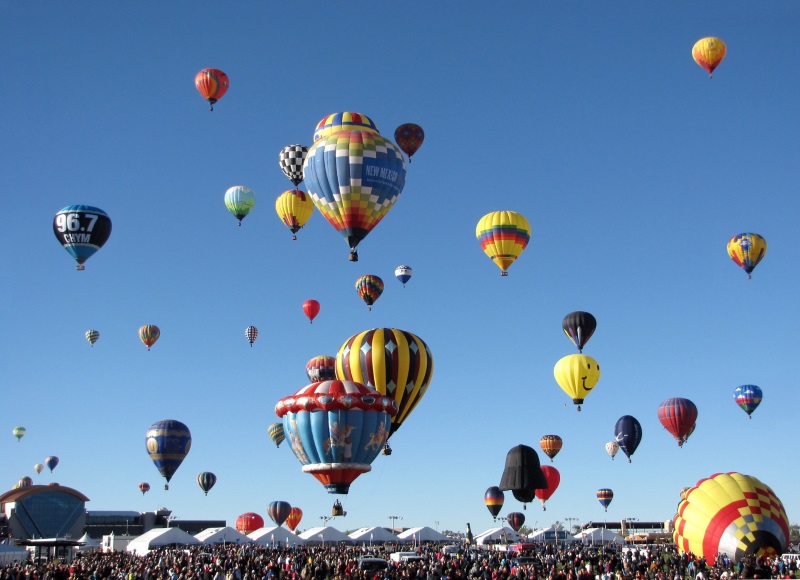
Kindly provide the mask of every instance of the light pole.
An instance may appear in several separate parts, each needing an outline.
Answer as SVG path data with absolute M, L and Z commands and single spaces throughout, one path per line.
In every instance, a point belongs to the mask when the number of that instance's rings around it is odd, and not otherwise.
M 391 515 L 387 518 L 390 519 L 392 523 L 392 533 L 395 533 L 395 521 L 399 519 L 399 520 L 403 520 L 402 516 L 397 516 Z
M 439 522 L 437 519 L 435 522 L 435 529 L 438 533 Z
M 327 526 L 327 522 L 333 518 L 332 516 L 328 516 L 322 515 L 324 516 L 319 516 L 320 519 L 323 520 L 323 527 Z
M 634 536 L 635 534 L 637 529 L 635 525 L 632 525 L 633 522 L 638 522 L 639 520 L 638 518 L 634 518 L 628 517 L 630 518 L 625 518 L 626 522 L 632 527 L 634 531 Z
M 572 531 L 573 528 L 570 524 L 570 522 L 577 522 L 579 518 L 573 517 L 566 517 L 565 520 L 568 524 L 568 532 L 570 536 L 571 536 L 573 532 Z

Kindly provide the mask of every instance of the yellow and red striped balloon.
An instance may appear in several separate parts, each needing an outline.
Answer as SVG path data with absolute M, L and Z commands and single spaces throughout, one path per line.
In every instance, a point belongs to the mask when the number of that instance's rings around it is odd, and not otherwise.
M 501 268 L 501 276 L 507 276 L 507 271 L 511 264 L 519 257 L 526 247 L 530 239 L 531 229 L 527 219 L 519 213 L 512 211 L 496 211 L 483 216 L 479 221 L 476 228 L 476 236 L 482 249 L 490 259 L 494 261 L 497 266 Z

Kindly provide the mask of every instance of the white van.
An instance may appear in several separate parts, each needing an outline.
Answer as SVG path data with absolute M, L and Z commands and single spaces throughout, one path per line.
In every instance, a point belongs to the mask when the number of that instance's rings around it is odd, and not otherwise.
M 401 562 L 406 562 L 408 561 L 422 559 L 415 551 L 405 551 L 403 552 L 395 552 L 390 554 L 390 559 L 394 562 L 400 563 Z

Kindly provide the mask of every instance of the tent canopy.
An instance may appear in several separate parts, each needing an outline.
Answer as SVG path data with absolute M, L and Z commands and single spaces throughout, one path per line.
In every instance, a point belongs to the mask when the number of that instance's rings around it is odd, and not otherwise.
M 575 539 L 583 541 L 585 543 L 625 543 L 624 538 L 620 535 L 613 531 L 605 528 L 591 528 L 582 531 L 574 536 Z
M 204 544 L 208 545 L 233 543 L 238 544 L 253 542 L 249 537 L 235 529 L 230 527 L 216 527 L 214 528 L 208 528 L 195 535 L 195 538 Z
M 306 542 L 297 535 L 282 527 L 274 526 L 272 527 L 263 527 L 251 532 L 248 536 L 249 539 L 258 545 L 267 546 L 277 545 L 290 546 L 302 545 Z
M 399 542 L 399 537 L 382 527 L 365 527 L 352 532 L 349 536 L 353 541 L 360 542 L 367 542 L 367 541 L 379 543 L 386 542 Z
M 326 527 L 316 527 L 305 531 L 304 533 L 300 534 L 300 538 L 304 540 L 308 544 L 337 543 L 343 542 L 345 543 L 352 544 L 353 540 L 347 535 L 335 528 L 328 526 Z
M 421 527 L 411 528 L 400 533 L 398 537 L 401 541 L 412 542 L 452 542 L 451 539 L 429 527 Z
M 154 528 L 142 535 L 135 538 L 128 543 L 126 551 L 130 552 L 134 552 L 139 555 L 145 555 L 153 548 L 162 546 L 177 545 L 201 545 L 201 542 L 193 536 L 177 527 L 169 528 Z
M 475 537 L 475 544 L 480 545 L 502 543 L 509 543 L 518 542 L 520 538 L 519 534 L 509 527 L 494 527 L 486 530 Z
M 0 564 L 5 565 L 14 563 L 15 561 L 20 562 L 24 562 L 28 560 L 30 554 L 27 549 L 5 544 L 0 544 Z

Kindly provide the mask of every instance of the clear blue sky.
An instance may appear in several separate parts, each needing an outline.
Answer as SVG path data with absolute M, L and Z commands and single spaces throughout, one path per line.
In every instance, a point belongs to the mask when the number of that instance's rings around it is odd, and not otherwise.
M 319 524 L 334 500 L 284 446 L 277 450 L 267 436 L 276 401 L 306 385 L 305 362 L 317 354 L 335 354 L 341 342 L 359 331 L 387 325 L 415 332 L 429 344 L 437 364 L 428 394 L 392 440 L 394 455 L 379 458 L 343 499 L 348 518 L 333 522 L 341 529 L 390 524 L 387 515 L 403 516 L 397 525 L 482 530 L 493 523 L 482 501 L 485 488 L 499 483 L 507 450 L 521 442 L 537 448 L 542 434 L 561 434 L 565 446 L 555 460 L 563 481 L 544 512 L 534 503 L 525 511 L 530 526 L 568 518 L 665 520 L 674 516 L 680 489 L 719 471 L 742 471 L 772 486 L 795 523 L 800 509 L 792 447 L 797 415 L 798 266 L 793 250 L 798 216 L 798 80 L 800 9 L 795 2 L 520 2 L 514 3 L 378 2 L 181 2 L 0 2 L 4 64 L 0 188 L 7 210 L 0 367 L 5 402 L 0 440 L 3 484 L 7 490 L 24 475 L 77 488 L 90 498 L 89 509 L 171 509 L 179 518 L 234 518 L 280 498 L 304 510 L 301 530 Z M 309 145 L 318 119 L 345 109 L 369 115 L 390 139 L 397 124 L 414 121 L 424 127 L 427 139 L 408 167 L 406 186 L 396 206 L 359 247 L 360 262 L 348 263 L 346 243 L 317 212 L 294 242 L 274 211 L 274 199 L 291 186 L 276 163 L 279 149 L 294 142 Z M 583 352 L 599 360 L 603 376 L 580 414 L 553 380 L 555 361 L 576 351 L 560 329 L 561 318 L 574 309 L 594 313 L 599 328 Z M 80 273 L 50 228 L 54 213 L 72 203 L 99 206 L 114 220 L 111 238 Z M 500 208 L 519 211 L 532 223 L 532 242 L 504 279 L 474 240 L 478 218 Z M 167 490 L 145 451 L 144 434 L 151 423 L 168 417 L 185 422 L 193 433 L 193 448 Z M 690 397 L 700 409 L 697 430 L 681 450 L 656 419 L 657 405 L 671 396 Z M 761 233 L 770 246 L 751 281 L 726 255 L 726 240 L 743 230 Z M 618 417 L 637 416 L 645 434 L 631 464 L 603 451 Z M 729 53 L 712 80 L 691 60 L 691 46 L 704 35 L 724 38 Z M 212 114 L 194 87 L 194 75 L 205 66 L 223 69 L 231 87 Z M 240 228 L 222 203 L 225 190 L 236 184 L 254 189 L 257 205 Z M 370 313 L 354 292 L 354 281 L 364 273 L 382 276 L 387 288 Z M 733 402 L 733 388 L 746 382 L 762 386 L 765 399 L 751 420 Z M 156 323 L 163 334 L 150 353 L 138 340 L 137 328 Z M 202 470 L 217 473 L 217 486 L 205 497 L 194 480 Z M 300 308 L 308 297 L 320 300 L 322 311 L 311 326 Z M 392 274 L 399 263 L 411 265 L 415 275 L 404 289 Z M 604 486 L 616 493 L 606 515 L 594 495 Z M 32 471 L 49 454 L 62 458 L 54 473 Z M 252 349 L 242 334 L 251 323 L 261 332 Z M 102 333 L 93 349 L 82 336 L 90 327 Z M 523 508 L 508 493 L 502 515 Z M 21 444 L 10 435 L 15 424 L 29 429 Z M 154 488 L 143 498 L 136 487 L 143 480 Z

